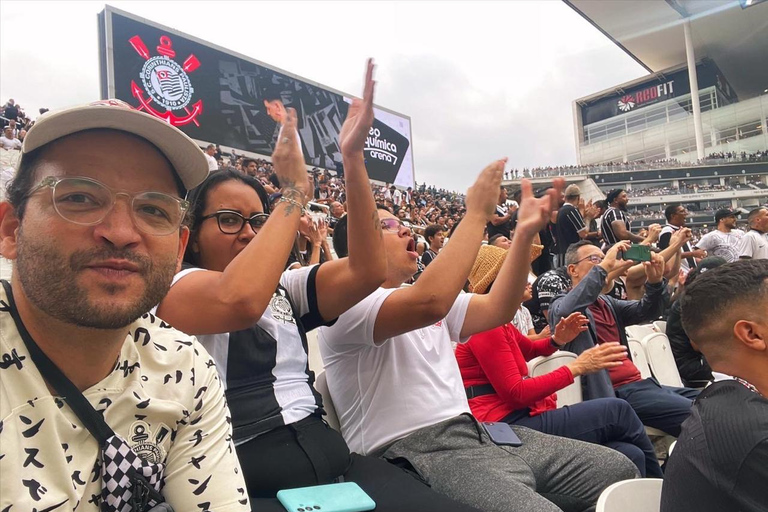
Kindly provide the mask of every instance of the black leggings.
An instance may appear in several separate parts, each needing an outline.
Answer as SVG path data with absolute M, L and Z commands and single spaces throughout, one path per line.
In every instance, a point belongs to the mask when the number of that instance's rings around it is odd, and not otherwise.
M 405 510 L 417 510 L 427 512 L 477 512 L 477 510 L 454 501 L 434 491 L 416 475 L 379 458 L 351 454 L 341 435 L 316 416 L 311 416 L 293 424 L 275 429 L 238 446 L 237 450 L 253 509 L 259 511 L 286 511 L 274 497 L 279 490 L 300 487 L 332 483 L 339 480 L 355 482 L 377 503 L 376 511 L 384 512 L 399 512 Z

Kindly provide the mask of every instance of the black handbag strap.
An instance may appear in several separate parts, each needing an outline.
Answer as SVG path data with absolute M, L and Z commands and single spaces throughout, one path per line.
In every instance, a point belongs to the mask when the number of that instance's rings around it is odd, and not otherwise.
M 14 300 L 11 285 L 6 280 L 2 280 L 2 285 L 5 290 L 10 308 L 10 312 L 19 333 L 33 361 L 43 377 L 67 403 L 84 425 L 98 441 L 100 446 L 104 446 L 107 440 L 115 434 L 105 421 L 101 414 L 97 411 L 77 388 L 49 358 L 39 347 L 27 330 L 20 317 Z

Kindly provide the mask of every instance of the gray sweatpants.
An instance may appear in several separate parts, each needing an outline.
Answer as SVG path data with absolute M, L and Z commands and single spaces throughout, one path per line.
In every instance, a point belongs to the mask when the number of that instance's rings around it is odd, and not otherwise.
M 387 459 L 405 458 L 434 489 L 456 500 L 488 512 L 557 512 L 561 511 L 580 512 L 593 509 L 602 490 L 613 483 L 639 476 L 635 465 L 618 451 L 598 445 L 545 434 L 522 427 L 513 428 L 523 443 L 521 447 L 496 446 L 472 416 L 463 415 L 419 430 L 391 445 L 382 456 Z

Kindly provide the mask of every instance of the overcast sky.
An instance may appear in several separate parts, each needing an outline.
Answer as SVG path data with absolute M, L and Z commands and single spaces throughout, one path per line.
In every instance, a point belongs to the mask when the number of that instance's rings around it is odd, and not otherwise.
M 506 155 L 514 168 L 576 163 L 571 101 L 646 74 L 642 68 L 560 0 L 521 1 L 417 2 L 273 2 L 115 1 L 110 5 L 350 94 L 360 94 L 365 57 L 374 56 L 378 64 L 376 103 L 411 116 L 416 181 L 464 191 L 484 165 Z M 41 107 L 57 108 L 98 99 L 97 13 L 103 9 L 104 2 L 48 2 L 0 0 L 0 103 L 12 97 L 29 113 Z

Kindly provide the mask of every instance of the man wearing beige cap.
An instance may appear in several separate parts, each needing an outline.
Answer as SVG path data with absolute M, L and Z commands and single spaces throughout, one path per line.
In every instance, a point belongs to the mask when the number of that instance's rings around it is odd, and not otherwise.
M 0 254 L 14 262 L 12 280 L 0 289 L 0 500 L 0 510 L 150 510 L 249 511 L 245 487 L 231 441 L 231 430 L 225 398 L 213 362 L 200 344 L 147 312 L 165 296 L 186 247 L 189 231 L 182 225 L 187 208 L 186 191 L 203 181 L 209 172 L 205 157 L 193 141 L 173 126 L 114 99 L 43 115 L 25 137 L 18 173 L 10 186 L 7 201 L 0 203 Z
M 558 211 L 556 223 L 556 237 L 558 253 L 557 258 L 557 267 L 562 267 L 565 263 L 564 258 L 567 250 L 570 245 L 588 237 L 591 233 L 588 230 L 588 226 L 595 216 L 596 212 L 594 208 L 590 207 L 586 209 L 583 216 L 578 207 L 581 197 L 581 192 L 579 186 L 572 184 L 565 189 L 565 203 Z

